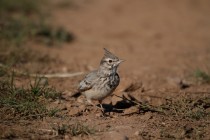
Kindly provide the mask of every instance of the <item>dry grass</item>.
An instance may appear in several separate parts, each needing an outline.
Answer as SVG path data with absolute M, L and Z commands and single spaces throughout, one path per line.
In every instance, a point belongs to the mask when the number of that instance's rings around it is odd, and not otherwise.
M 7 46 L 6 49 L 9 46 L 22 46 L 23 43 L 25 43 L 30 40 L 34 40 L 38 42 L 42 42 L 48 45 L 53 45 L 62 42 L 69 42 L 73 40 L 74 36 L 70 33 L 61 27 L 54 27 L 47 23 L 46 16 L 46 11 L 42 10 L 44 9 L 42 5 L 44 5 L 43 2 L 30 0 L 21 0 L 17 3 L 16 3 L 11 0 L 1 0 L 0 3 L 0 13 L 1 11 L 0 18 L 1 22 L 0 23 L 1 26 L 0 31 L 1 31 L 0 38 L 0 45 L 3 46 Z M 44 1 L 45 4 L 48 1 Z
M 53 88 L 49 87 L 50 86 L 40 84 L 41 78 L 35 79 L 35 80 L 34 84 L 30 84 L 29 88 L 17 87 L 14 83 L 14 74 L 12 74 L 10 78 L 5 80 L 0 80 L 0 93 L 1 97 L 0 102 L 0 115 L 2 119 L 2 120 L 15 119 L 36 119 L 41 118 L 45 116 L 51 116 L 55 115 L 58 110 L 56 108 L 49 110 L 48 110 L 45 105 L 50 101 L 47 101 L 47 99 L 51 99 L 54 100 L 60 98 L 61 94 L 62 93 L 58 92 Z
M 204 84 L 206 84 L 210 83 L 210 77 L 209 73 L 204 71 L 200 69 L 197 69 L 196 71 L 195 69 L 194 76 L 196 78 L 197 82 Z
M 95 129 L 90 127 L 87 125 L 81 124 L 80 122 L 76 122 L 76 123 L 70 125 L 66 124 L 59 125 L 55 127 L 53 127 L 53 130 L 57 131 L 58 135 L 62 135 L 69 134 L 72 136 L 81 136 L 94 134 L 96 131 Z
M 208 96 L 206 96 L 195 98 L 184 96 L 182 96 L 178 98 L 173 100 L 169 100 L 167 104 L 161 106 L 163 109 L 165 113 L 165 114 L 180 118 L 185 119 L 193 119 L 198 120 L 202 119 L 207 118 L 210 116 L 210 112 L 206 111 L 210 106 L 210 101 Z

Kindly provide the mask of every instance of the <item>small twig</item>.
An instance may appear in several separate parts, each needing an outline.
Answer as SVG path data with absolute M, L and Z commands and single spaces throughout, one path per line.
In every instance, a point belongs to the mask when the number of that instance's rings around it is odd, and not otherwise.
M 126 100 L 133 103 L 137 104 L 140 108 L 145 110 L 157 112 L 163 113 L 163 111 L 158 109 L 153 108 L 152 106 L 143 104 L 136 101 L 135 101 L 128 99 L 125 97 L 124 96 L 122 97 L 114 94 L 114 96 L 118 97 L 124 100 Z
M 73 77 L 78 76 L 84 74 L 83 72 L 76 72 L 74 73 L 62 73 L 48 74 L 29 74 L 29 76 L 34 77 L 39 77 L 54 78 L 60 78 Z
M 73 77 L 77 76 L 82 75 L 85 73 L 83 72 L 68 73 L 62 73 L 48 74 L 31 74 L 23 72 L 16 70 L 11 70 L 17 74 L 25 76 L 34 77 L 39 77 L 54 78 L 62 78 Z M 5 66 L 6 65 L 0 63 L 0 67 L 7 69 L 9 69 L 9 67 Z
M 127 97 L 122 96 L 124 97 L 119 96 L 115 94 L 113 95 L 124 100 L 126 100 L 130 102 L 134 103 L 138 105 L 142 105 L 140 103 L 126 98 Z

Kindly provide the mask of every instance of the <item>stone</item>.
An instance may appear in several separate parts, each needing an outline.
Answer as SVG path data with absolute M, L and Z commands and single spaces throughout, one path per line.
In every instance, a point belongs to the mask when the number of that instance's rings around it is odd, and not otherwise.
M 128 115 L 132 114 L 137 113 L 139 112 L 139 108 L 137 106 L 133 106 L 127 109 L 125 109 L 124 114 L 124 115 Z

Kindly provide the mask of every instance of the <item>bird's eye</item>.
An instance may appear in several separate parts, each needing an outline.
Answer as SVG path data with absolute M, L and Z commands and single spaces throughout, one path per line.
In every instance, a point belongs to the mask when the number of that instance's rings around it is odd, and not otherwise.
M 111 63 L 114 61 L 110 60 L 107 62 Z

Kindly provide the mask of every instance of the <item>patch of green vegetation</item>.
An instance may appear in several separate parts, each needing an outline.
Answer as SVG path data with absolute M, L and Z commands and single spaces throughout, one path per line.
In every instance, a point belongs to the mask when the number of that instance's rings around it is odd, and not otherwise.
M 26 14 L 34 12 L 39 12 L 39 8 L 40 4 L 39 6 L 40 1 L 39 0 L 33 1 L 35 0 L 18 0 L 18 2 L 14 2 L 14 0 L 1 0 L 0 3 L 0 9 L 1 13 L 4 12 L 9 13 L 20 12 Z
M 70 126 L 70 133 L 72 136 L 83 135 L 87 135 L 94 134 L 96 132 L 95 129 L 89 127 L 89 126 L 81 124 L 82 123 L 76 123 Z
M 196 99 L 184 97 L 183 97 L 176 100 L 168 102 L 168 104 L 162 106 L 163 110 L 165 110 L 166 114 L 179 117 L 185 119 L 202 120 L 200 119 L 208 118 L 210 115 L 210 113 L 205 110 L 210 107 L 210 102 L 209 98 L 205 97 Z
M 55 116 L 60 110 L 55 108 L 49 109 L 46 108 L 46 104 L 49 103 L 47 99 L 53 100 L 58 99 L 62 94 L 46 84 L 43 84 L 43 78 L 37 78 L 34 83 L 29 84 L 26 88 L 25 84 L 24 87 L 16 86 L 14 80 L 14 72 L 11 76 L 11 67 L 15 67 L 15 73 L 18 74 L 24 73 L 25 78 L 27 74 L 21 70 L 17 70 L 19 65 L 23 69 L 24 64 L 29 63 L 41 63 L 56 62 L 52 58 L 37 51 L 27 48 L 26 44 L 29 42 L 42 42 L 51 45 L 62 42 L 68 42 L 72 40 L 73 36 L 68 32 L 62 28 L 54 27 L 47 23 L 45 18 L 43 6 L 47 1 L 33 0 L 19 0 L 16 2 L 13 0 L 0 0 L 0 67 L 0 112 L 0 116 L 2 120 L 7 119 L 16 119 L 21 118 L 25 119 L 40 118 L 47 116 Z
M 38 57 L 40 54 L 28 48 L 26 44 L 29 42 L 43 43 L 49 46 L 57 45 L 57 44 L 65 42 L 69 42 L 73 40 L 74 36 L 63 28 L 61 27 L 54 27 L 46 22 L 45 14 L 46 12 L 46 6 L 44 9 L 43 6 L 48 1 L 32 0 L 18 0 L 18 2 L 14 2 L 14 0 L 1 0 L 0 3 L 0 59 L 0 63 L 8 66 L 12 66 L 22 64 L 33 61 L 39 61 L 39 59 L 46 60 L 46 56 L 42 57 Z
M 197 69 L 196 71 L 195 69 L 194 76 L 197 80 L 198 82 L 205 83 L 210 83 L 210 76 L 207 72 L 200 70 L 202 69 Z
M 0 18 L 3 22 L 4 21 L 1 25 L 0 32 L 1 30 L 0 38 L 0 42 L 2 46 L 20 46 L 30 40 L 30 41 L 33 40 L 38 42 L 42 42 L 48 45 L 53 45 L 57 43 L 68 42 L 72 41 L 75 37 L 70 33 L 62 28 L 61 27 L 57 28 L 51 26 L 45 22 L 39 21 L 40 20 L 34 21 L 34 20 L 23 17 L 19 18 Z
M 35 84 L 30 84 L 30 92 L 35 96 L 41 97 L 39 96 L 41 96 L 47 99 L 52 99 L 54 100 L 61 96 L 61 93 L 57 92 L 54 88 L 46 86 L 49 84 L 47 83 L 45 78 L 36 78 L 35 82 L 33 83 Z
M 9 46 L 20 46 L 29 41 L 34 41 L 46 43 L 48 45 L 53 45 L 57 43 L 68 42 L 73 41 L 74 37 L 71 33 L 60 27 L 54 27 L 49 24 L 46 23 L 46 18 L 44 18 L 45 12 L 43 6 L 42 8 L 43 2 L 31 0 L 20 0 L 17 2 L 12 1 L 14 0 L 1 0 L 0 3 L 0 13 L 1 11 L 0 18 L 0 33 L 1 31 L 0 38 L 0 45 L 7 48 Z M 44 1 L 45 4 L 48 1 Z
M 68 133 L 69 125 L 65 124 L 61 124 L 63 125 L 59 125 L 55 127 L 52 128 L 56 131 L 57 131 L 58 135 L 64 135 Z
M 77 122 L 74 124 L 69 125 L 65 124 L 59 125 L 55 127 L 52 128 L 57 131 L 59 135 L 71 134 L 69 135 L 73 136 L 77 136 L 79 135 L 81 136 L 93 134 L 97 131 L 93 128 L 90 128 L 89 126 L 81 124 L 82 123 Z
M 57 43 L 67 42 L 71 42 L 74 38 L 74 36 L 61 27 L 57 28 L 54 28 L 48 25 L 43 24 L 43 25 L 38 26 L 36 32 L 34 32 L 36 38 L 42 42 L 50 46 L 51 45 L 53 45 Z
M 6 68 L 5 68 L 0 65 L 0 77 L 2 77 L 6 75 L 7 73 Z
M 68 8 L 74 9 L 79 8 L 79 4 L 77 2 L 79 1 L 75 0 L 61 0 L 57 3 L 56 4 L 55 6 L 59 8 L 63 8 L 61 9 L 66 8 L 67 8 L 70 9 Z
M 2 120 L 7 119 L 21 118 L 24 119 L 35 119 L 42 118 L 46 116 L 50 116 L 55 115 L 57 111 L 55 111 L 55 109 L 48 110 L 46 107 L 47 99 L 51 98 L 52 99 L 56 99 L 60 98 L 61 94 L 61 93 L 56 91 L 52 88 L 47 86 L 48 85 L 41 85 L 40 82 L 40 78 L 35 79 L 35 83 L 28 88 L 19 87 L 15 86 L 14 81 L 14 73 L 13 73 L 10 80 L 0 80 L 0 97 L 1 95 L 0 102 L 0 115 L 2 119 Z

